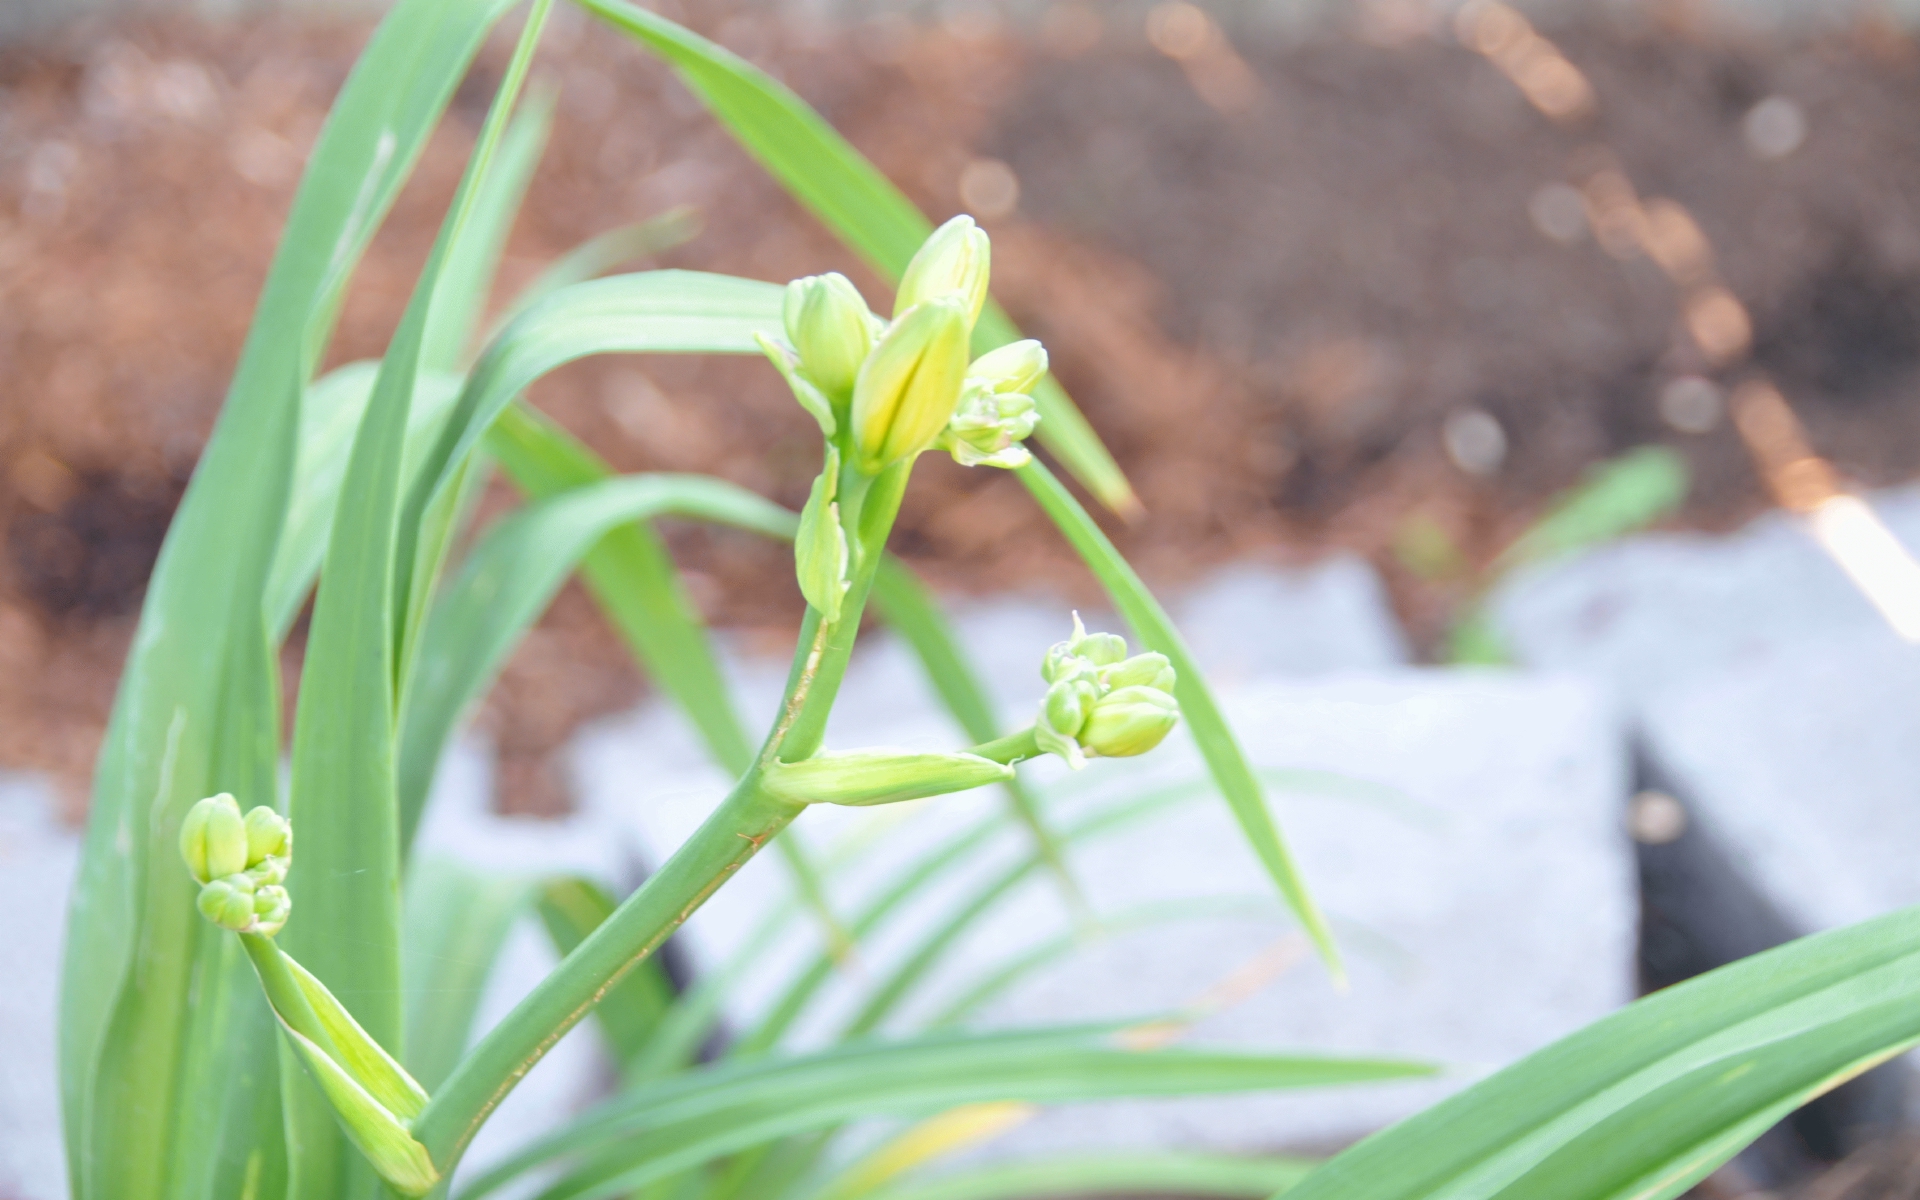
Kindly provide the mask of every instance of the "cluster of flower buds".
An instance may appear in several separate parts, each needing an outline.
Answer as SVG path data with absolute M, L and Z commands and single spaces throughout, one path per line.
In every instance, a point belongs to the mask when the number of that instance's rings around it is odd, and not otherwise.
M 783 314 L 787 346 L 762 337 L 761 346 L 831 441 L 840 440 L 849 462 L 869 476 L 938 444 L 965 465 L 1020 466 L 1026 458 L 1018 446 L 1039 421 L 1028 392 L 1047 371 L 1047 355 L 1037 341 L 1018 342 L 969 361 L 972 333 L 986 300 L 991 258 L 988 235 L 964 214 L 938 228 L 910 261 L 899 286 L 892 321 L 874 315 L 851 282 L 837 273 L 801 278 L 788 285 Z
M 987 298 L 991 248 L 986 232 L 963 214 L 937 228 L 912 259 L 902 277 L 891 321 L 875 316 L 850 280 L 836 273 L 797 279 L 788 285 L 783 311 L 786 345 L 758 334 L 760 347 L 784 376 L 797 400 L 819 423 L 827 444 L 824 471 L 811 490 L 796 541 L 797 574 L 804 597 L 828 621 L 837 621 L 849 581 L 849 548 L 840 505 L 841 463 L 867 478 L 933 447 L 947 450 L 964 466 L 1022 467 L 1030 458 L 1021 442 L 1033 432 L 1040 418 L 1029 392 L 1047 372 L 1047 354 L 1037 341 L 1019 341 L 969 361 L 973 330 Z
M 1179 708 L 1173 694 L 1177 674 L 1165 655 L 1150 652 L 1128 657 L 1125 639 L 1111 633 L 1087 633 L 1076 612 L 1073 637 L 1048 649 L 1041 671 L 1049 686 L 1034 732 L 1040 749 L 1060 755 L 1075 769 L 1083 768 L 1087 756 L 1126 757 L 1144 754 L 1158 745 L 1179 722 Z
M 216 925 L 241 933 L 277 934 L 290 915 L 290 900 L 283 885 L 293 852 L 291 824 L 268 806 L 258 806 L 243 815 L 232 794 L 223 793 L 198 801 L 187 814 L 180 831 L 179 845 L 189 871 L 202 887 L 197 902 L 200 912 Z

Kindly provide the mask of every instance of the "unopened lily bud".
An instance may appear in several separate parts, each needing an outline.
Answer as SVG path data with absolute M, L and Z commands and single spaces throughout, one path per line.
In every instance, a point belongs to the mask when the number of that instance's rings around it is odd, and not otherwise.
M 256 806 L 245 815 L 244 825 L 247 842 L 247 868 L 257 867 L 268 857 L 286 859 L 291 857 L 291 824 L 268 806 Z
M 857 374 L 871 347 L 873 337 L 868 307 L 852 283 L 837 272 L 795 280 L 787 286 L 783 316 L 788 340 L 799 354 L 801 367 L 811 381 L 831 397 L 843 397 L 852 389 Z
M 194 879 L 202 884 L 243 871 L 248 865 L 248 834 L 237 803 L 230 794 L 223 793 L 200 800 L 191 808 L 182 823 L 179 840 L 180 850 Z
M 986 381 L 970 377 L 962 392 L 961 400 L 939 444 L 951 452 L 955 460 L 963 466 L 985 465 L 1009 469 L 1025 466 L 1031 455 L 1021 443 L 1038 424 L 1039 415 L 1032 397 L 1016 392 L 997 394 Z
M 980 314 L 987 294 L 990 269 L 990 241 L 969 215 L 956 216 L 935 230 L 913 257 L 902 276 L 894 310 L 896 318 L 929 299 L 957 293 L 962 301 L 969 330 Z
M 284 888 L 276 885 L 269 885 L 255 889 L 252 905 L 253 924 L 250 930 L 270 937 L 278 933 L 284 926 L 290 914 L 290 896 Z
M 993 391 L 1000 394 L 1029 392 L 1048 369 L 1048 355 L 1041 343 L 1031 338 L 1014 342 L 983 354 L 969 366 L 968 377 L 981 379 L 991 384 Z
M 794 803 L 825 803 L 866 806 L 935 796 L 1013 779 L 1013 768 L 969 753 L 945 754 L 876 748 L 840 753 L 823 753 L 797 763 L 773 762 L 764 773 L 765 787 L 773 794 Z
M 251 931 L 256 918 L 255 905 L 255 888 L 252 880 L 242 873 L 235 873 L 211 881 L 203 886 L 196 901 L 199 911 L 210 921 L 224 928 L 237 932 Z
M 1139 686 L 1151 687 L 1171 694 L 1177 680 L 1177 674 L 1166 656 L 1158 653 L 1148 652 L 1128 658 L 1100 672 L 1102 682 L 1111 689 Z
M 1155 687 L 1129 686 L 1111 691 L 1097 702 L 1078 740 L 1088 752 L 1106 757 L 1127 757 L 1143 754 L 1157 746 L 1179 721 L 1179 706 L 1170 694 Z
M 794 543 L 797 579 L 803 596 L 828 624 L 840 619 L 843 598 L 850 585 L 848 577 L 849 549 L 835 497 L 839 472 L 839 453 L 829 444 L 823 471 L 815 480 L 808 500 L 803 508 Z
M 1099 698 L 1099 689 L 1090 669 L 1078 660 L 1081 669 L 1079 674 L 1068 674 L 1052 684 L 1041 704 L 1039 717 L 1035 723 L 1035 738 L 1038 749 L 1061 756 L 1076 771 L 1086 765 L 1080 737 L 1089 715 Z
M 912 307 L 890 325 L 861 368 L 855 383 L 851 407 L 852 437 L 857 467 L 866 474 L 876 474 L 895 462 L 926 449 L 944 431 L 957 405 L 967 363 L 968 324 L 959 299 L 944 296 Z

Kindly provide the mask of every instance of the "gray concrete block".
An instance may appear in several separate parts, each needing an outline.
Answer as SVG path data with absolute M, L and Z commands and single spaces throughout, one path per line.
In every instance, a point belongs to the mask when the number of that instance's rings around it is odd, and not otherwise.
M 1198 791 L 1152 822 L 1073 851 L 1074 869 L 1102 914 L 1195 897 L 1244 901 L 1234 915 L 1184 921 L 1081 946 L 998 1002 L 982 1019 L 1004 1025 L 1153 1015 L 1194 1000 L 1263 957 L 1290 963 L 1274 983 L 1196 1026 L 1193 1041 L 1435 1058 L 1465 1069 L 1444 1080 L 1337 1092 L 1109 1106 L 1045 1114 L 1005 1140 L 1007 1149 L 1085 1145 L 1323 1146 L 1353 1139 L 1613 1009 L 1631 996 L 1634 916 L 1630 854 L 1619 821 L 1628 764 L 1611 710 L 1589 686 L 1566 679 L 1401 670 L 1226 687 L 1222 699 L 1260 766 L 1295 772 L 1273 799 L 1309 879 L 1339 926 L 1354 971 L 1352 992 L 1336 994 L 1275 900 L 1272 888 L 1220 801 Z M 668 715 L 655 709 L 606 723 L 580 742 L 577 765 L 589 811 L 626 827 L 655 861 L 692 831 L 727 786 Z M 810 810 L 794 828 L 822 858 L 845 858 L 830 878 L 836 911 L 852 915 L 900 869 L 1002 810 L 1002 798 L 985 790 L 907 806 Z M 792 971 L 821 952 L 813 925 L 797 914 L 781 864 L 767 854 L 749 864 L 687 924 L 688 951 L 699 969 L 718 970 L 751 944 L 770 911 L 788 923 L 742 980 L 728 1012 L 738 1028 L 767 1010 Z M 1009 823 L 987 852 L 869 941 L 796 1029 L 796 1044 L 815 1044 L 843 1029 L 863 996 L 954 908 L 1029 852 L 1024 838 Z M 957 945 L 888 1029 L 912 1029 L 987 972 L 1074 929 L 1073 916 L 1050 879 L 1037 875 Z M 951 748 L 960 743 L 885 645 L 856 659 L 829 744 Z M 1080 777 L 1049 761 L 1032 770 L 1060 827 L 1151 786 L 1201 780 L 1204 769 L 1184 733 L 1137 763 L 1096 762 Z M 1042 690 L 1031 664 L 1056 631 L 1031 618 L 1033 646 L 1006 652 L 1024 663 L 1006 719 L 1023 721 Z M 779 672 L 754 673 L 755 704 L 770 707 Z M 1019 609 L 996 614 L 1012 630 Z
M 1631 708 L 1666 688 L 1724 668 L 1753 664 L 1807 642 L 1833 636 L 1861 637 L 1893 651 L 1903 644 L 1855 586 L 1810 537 L 1801 518 L 1778 511 L 1759 518 L 1733 535 L 1657 534 L 1622 540 L 1575 557 L 1525 569 L 1497 590 L 1491 605 L 1496 625 L 1523 663 L 1552 670 L 1587 674 L 1603 682 Z M 1907 546 L 1920 546 L 1920 488 L 1880 492 L 1867 499 Z
M 1920 901 L 1920 874 L 1913 869 L 1914 849 L 1920 841 L 1920 647 L 1887 645 L 1879 632 L 1819 638 L 1669 689 L 1648 703 L 1643 733 L 1649 754 L 1673 788 L 1687 800 L 1695 820 L 1750 878 L 1764 881 L 1766 893 L 1794 929 L 1805 933 L 1851 923 Z
M 9 773 L 0 776 L 0 980 L 0 1064 L 0 1180 L 0 1195 L 21 1200 L 62 1200 L 68 1193 L 62 1142 L 56 1047 L 59 979 L 67 899 L 78 862 L 79 836 L 56 821 L 56 799 L 50 785 L 40 778 Z

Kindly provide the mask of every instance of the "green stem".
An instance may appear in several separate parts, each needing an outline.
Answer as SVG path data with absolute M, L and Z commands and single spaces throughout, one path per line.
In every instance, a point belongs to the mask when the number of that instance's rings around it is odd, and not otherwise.
M 1023 760 L 1039 756 L 1042 752 L 1038 746 L 1034 726 L 1029 726 L 1023 730 L 971 748 L 966 752 L 1002 764 L 1013 764 Z
M 912 466 L 901 462 L 872 481 L 855 529 L 858 550 L 841 620 L 830 624 L 808 608 L 779 717 L 756 761 L 712 815 L 644 884 L 589 935 L 459 1063 L 414 1124 L 414 1132 L 442 1173 L 450 1175 L 476 1131 L 521 1078 L 629 972 L 647 959 L 727 878 L 791 823 L 803 807 L 771 797 L 760 785 L 761 772 L 771 760 L 800 761 L 819 750 L 828 715 L 845 672 L 864 607 Z
M 243 933 L 238 935 L 252 963 L 268 1001 L 279 1019 L 337 1061 L 341 1058 L 338 1048 L 314 1011 L 306 995 L 288 966 L 284 953 L 271 937 L 256 933 Z

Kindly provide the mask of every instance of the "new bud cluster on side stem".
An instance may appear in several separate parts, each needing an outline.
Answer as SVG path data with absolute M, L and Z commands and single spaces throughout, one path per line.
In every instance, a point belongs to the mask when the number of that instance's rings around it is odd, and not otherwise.
M 1165 655 L 1150 652 L 1128 657 L 1125 640 L 1110 633 L 1088 633 L 1075 613 L 1073 637 L 1050 648 L 1043 661 L 1042 675 L 1049 685 L 1034 731 L 1039 749 L 1057 754 L 1078 770 L 1089 756 L 1128 757 L 1143 754 L 1158 746 L 1179 722 L 1179 706 L 1173 695 L 1177 674 Z
M 850 280 L 834 272 L 790 282 L 783 310 L 784 344 L 761 334 L 759 342 L 798 400 L 820 425 L 826 442 L 824 467 L 809 496 L 796 546 L 796 570 L 805 599 L 829 622 L 837 622 L 851 567 L 849 544 L 867 482 L 892 466 L 933 448 L 947 450 L 960 465 L 1017 468 L 1030 460 L 1024 442 L 1041 419 L 1030 393 L 1047 372 L 1047 353 L 1037 341 L 1023 340 L 971 359 L 973 331 L 987 299 L 992 249 L 986 232 L 962 214 L 935 230 L 908 265 L 901 279 L 891 321 L 873 314 Z
M 190 873 L 202 887 L 197 903 L 202 915 L 219 926 L 238 932 L 272 936 L 284 926 L 290 912 L 290 901 L 283 885 L 293 849 L 291 825 L 272 809 L 261 805 L 243 815 L 233 796 L 223 793 L 197 801 L 182 823 L 179 844 Z

